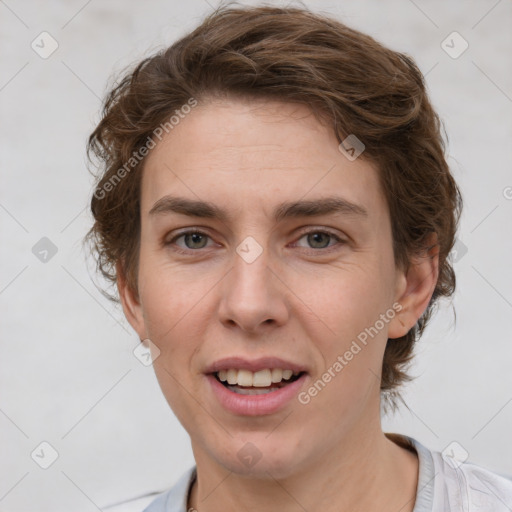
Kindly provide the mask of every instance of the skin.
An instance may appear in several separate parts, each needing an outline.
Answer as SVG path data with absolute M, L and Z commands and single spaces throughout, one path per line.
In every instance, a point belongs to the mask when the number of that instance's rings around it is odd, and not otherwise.
M 385 437 L 380 422 L 380 380 L 382 359 L 387 340 L 407 333 L 427 307 L 438 277 L 438 254 L 417 255 L 406 272 L 395 267 L 389 212 L 374 165 L 362 157 L 350 162 L 340 151 L 331 128 L 319 122 L 305 106 L 271 101 L 210 100 L 197 106 L 151 151 L 144 166 L 141 195 L 141 235 L 138 292 L 129 287 L 118 264 L 118 286 L 125 315 L 141 339 L 149 338 L 161 352 L 153 365 L 166 400 L 190 436 L 198 474 L 187 505 L 201 512 L 246 510 L 251 511 L 413 511 L 418 476 L 418 457 Z M 307 406 L 294 399 L 277 413 L 257 416 L 236 415 L 221 408 L 203 373 L 207 364 L 234 354 L 252 359 L 268 354 L 308 365 L 305 391 L 349 348 L 353 340 L 397 302 L 403 307 Z M 320 198 L 335 194 L 366 208 L 367 216 L 340 214 L 285 219 L 276 224 L 271 213 L 280 202 Z M 153 204 L 167 194 L 206 200 L 228 210 L 226 222 L 171 213 L 150 215 Z M 264 250 L 250 265 L 236 253 L 237 246 L 250 235 Z M 254 444 L 262 455 L 256 465 L 247 468 L 236 454 L 248 441 Z M 169 244 L 179 228 L 199 228 L 207 238 L 193 240 L 182 237 Z M 328 235 L 305 236 L 326 229 L 342 239 L 343 244 Z

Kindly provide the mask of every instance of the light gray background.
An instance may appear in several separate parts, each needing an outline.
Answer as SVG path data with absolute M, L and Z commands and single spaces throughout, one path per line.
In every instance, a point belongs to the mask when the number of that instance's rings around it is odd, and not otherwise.
M 168 488 L 193 462 L 188 436 L 174 417 L 161 394 L 151 367 L 145 367 L 131 354 L 138 341 L 119 310 L 105 300 L 92 283 L 80 242 L 92 221 L 87 209 L 92 181 L 85 167 L 85 140 L 99 118 L 99 107 L 111 75 L 193 28 L 211 8 L 205 0 L 177 1 L 44 1 L 0 0 L 0 121 L 2 186 L 0 193 L 1 246 L 0 299 L 2 309 L 0 373 L 0 511 L 94 511 L 120 501 Z M 465 208 L 459 238 L 468 251 L 457 261 L 458 289 L 453 304 L 458 314 L 455 325 L 450 304 L 446 302 L 417 348 L 414 372 L 418 377 L 404 393 L 409 407 L 383 422 L 385 431 L 403 432 L 440 451 L 455 440 L 469 452 L 469 460 L 503 473 L 512 473 L 512 337 L 512 236 L 512 148 L 512 4 L 510 0 L 452 1 L 308 1 L 306 5 L 332 14 L 395 49 L 412 54 L 426 77 L 432 99 L 449 133 L 449 162 L 464 194 Z M 53 445 L 60 457 L 45 471 L 30 456 L 43 440 Z M 458 59 L 450 58 L 440 43 L 455 30 L 470 44 Z M 30 47 L 43 30 L 49 32 L 60 47 L 45 60 Z M 33 245 L 47 236 L 59 250 L 44 264 L 32 252 Z M 118 510 L 140 510 L 147 499 L 125 507 Z

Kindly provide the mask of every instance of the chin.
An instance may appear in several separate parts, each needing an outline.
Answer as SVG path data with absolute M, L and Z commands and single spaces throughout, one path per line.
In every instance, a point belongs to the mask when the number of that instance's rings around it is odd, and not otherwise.
M 244 436 L 244 440 L 233 443 L 237 447 L 230 453 L 221 455 L 218 462 L 228 470 L 241 476 L 247 476 L 253 478 L 259 478 L 267 480 L 278 479 L 285 479 L 297 471 L 302 461 L 302 457 L 299 457 L 297 445 L 301 443 L 291 443 L 285 447 L 282 442 L 272 442 L 257 435 L 253 440 L 250 436 Z

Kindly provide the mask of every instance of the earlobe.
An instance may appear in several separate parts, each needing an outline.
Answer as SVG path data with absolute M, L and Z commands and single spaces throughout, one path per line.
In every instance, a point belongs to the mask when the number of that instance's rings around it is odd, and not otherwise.
M 398 288 L 398 296 L 396 300 L 402 307 L 388 327 L 388 338 L 398 338 L 404 336 L 416 323 L 427 308 L 435 289 L 437 283 L 439 272 L 439 246 L 437 242 L 437 235 L 433 232 L 428 238 L 426 242 L 427 248 L 424 253 L 416 255 L 412 258 L 408 267 L 405 273 L 400 273 L 400 282 Z
M 120 261 L 116 264 L 117 282 L 117 287 L 124 314 L 130 324 L 137 333 L 140 339 L 147 338 L 140 300 L 136 295 L 128 283 L 124 269 Z

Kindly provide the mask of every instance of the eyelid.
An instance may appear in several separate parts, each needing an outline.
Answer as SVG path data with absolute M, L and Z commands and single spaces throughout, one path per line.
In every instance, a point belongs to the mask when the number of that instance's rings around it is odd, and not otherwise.
M 330 236 L 335 239 L 336 243 L 320 249 L 308 248 L 303 248 L 316 253 L 326 253 L 336 249 L 339 245 L 345 245 L 348 243 L 343 237 L 331 230 L 327 228 L 323 227 L 311 227 L 311 226 L 299 232 L 297 241 L 293 243 L 295 243 L 306 235 L 314 233 L 321 233 L 326 234 Z
M 342 237 L 328 228 L 322 227 L 309 226 L 300 230 L 296 237 L 298 237 L 294 244 L 297 244 L 298 240 L 309 234 L 318 233 L 324 233 L 334 238 L 336 243 L 320 249 L 301 247 L 301 248 L 313 253 L 321 254 L 325 254 L 343 246 L 349 242 Z M 208 232 L 208 230 L 202 227 L 193 227 L 191 226 L 174 233 L 171 239 L 167 241 L 167 236 L 163 239 L 162 243 L 164 247 L 174 245 L 176 240 L 181 237 L 188 234 L 197 234 L 208 237 L 212 241 L 212 237 Z M 186 254 L 200 253 L 209 246 L 198 249 L 183 249 L 178 246 L 176 246 L 173 250 L 179 253 Z
M 188 227 L 174 233 L 171 239 L 167 239 L 167 235 L 163 238 L 162 243 L 164 247 L 167 246 L 174 245 L 176 240 L 181 237 L 188 234 L 198 234 L 206 237 L 212 240 L 212 236 L 204 228 L 200 228 Z M 198 249 L 183 249 L 178 247 L 175 251 L 185 253 L 197 252 L 206 248 Z

